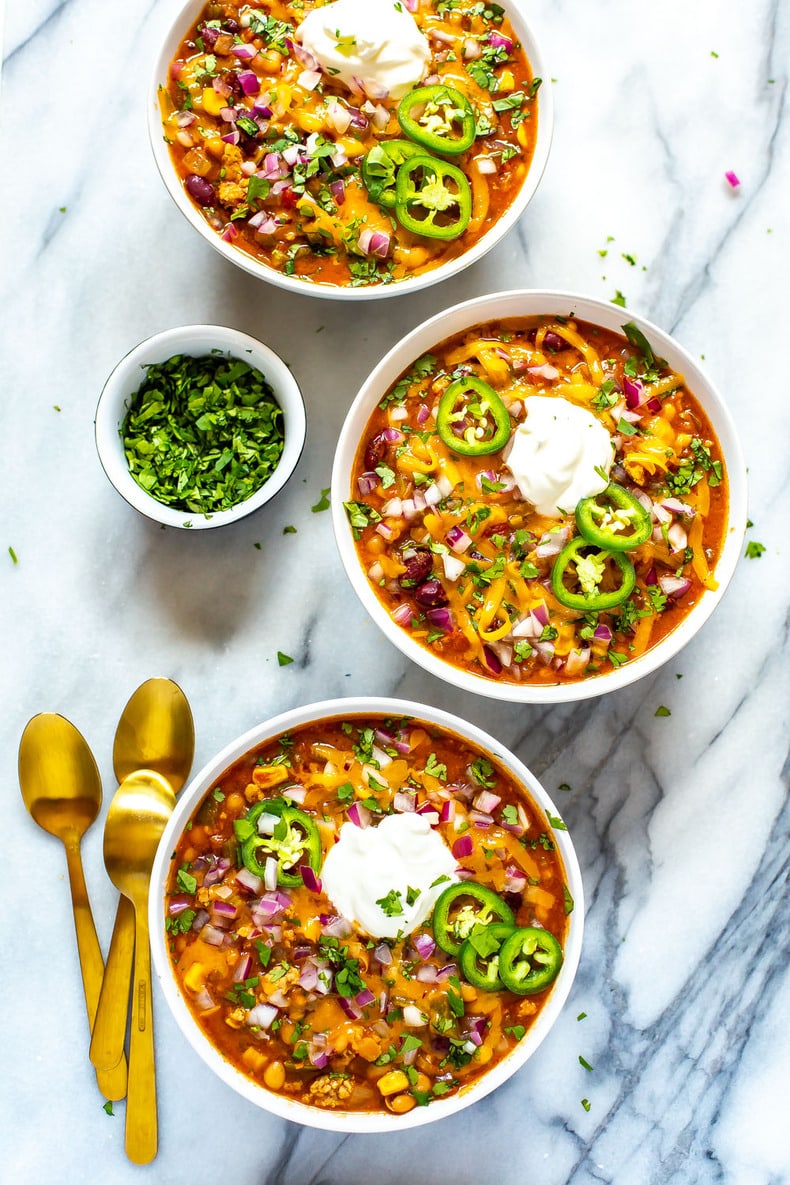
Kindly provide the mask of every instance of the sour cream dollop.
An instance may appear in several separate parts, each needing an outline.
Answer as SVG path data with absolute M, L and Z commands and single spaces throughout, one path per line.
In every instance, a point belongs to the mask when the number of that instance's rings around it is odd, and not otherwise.
M 530 396 L 524 402 L 527 417 L 514 431 L 506 463 L 523 497 L 534 505 L 539 514 L 554 518 L 573 513 L 579 500 L 602 492 L 608 484 L 608 476 L 614 457 L 614 444 L 604 425 L 585 409 L 560 397 Z
M 339 913 L 374 938 L 391 938 L 413 932 L 428 916 L 441 893 L 449 883 L 459 880 L 456 873 L 457 862 L 439 834 L 433 830 L 425 817 L 414 812 L 386 816 L 377 826 L 360 828 L 349 821 L 343 825 L 337 842 L 326 857 L 321 874 L 323 889 Z
M 392 97 L 400 100 L 424 75 L 431 53 L 428 41 L 405 6 L 395 0 L 336 0 L 331 3 L 311 11 L 297 29 L 297 36 L 302 44 L 318 61 L 325 72 L 349 86 L 353 86 L 353 80 L 360 80 L 370 98 Z

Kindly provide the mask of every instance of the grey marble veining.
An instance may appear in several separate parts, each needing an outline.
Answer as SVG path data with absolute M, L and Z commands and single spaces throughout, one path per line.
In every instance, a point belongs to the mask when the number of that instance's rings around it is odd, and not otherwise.
M 92 0 L 32 0 L 6 8 L 0 105 L 2 334 L 0 603 L 6 915 L 1 1044 L 0 1175 L 15 1185 L 233 1180 L 234 1185 L 493 1185 L 512 1180 L 539 1185 L 779 1185 L 790 1180 L 790 1057 L 788 725 L 788 443 L 790 435 L 785 316 L 788 248 L 790 4 L 783 0 L 635 5 L 627 0 L 524 0 L 550 67 L 556 109 L 555 141 L 543 184 L 517 228 L 490 256 L 452 281 L 413 296 L 351 308 L 279 293 L 224 262 L 195 236 L 162 189 L 145 136 L 144 95 L 156 44 L 174 3 L 108 5 Z M 526 1069 L 471 1111 L 396 1137 L 342 1137 L 285 1124 L 237 1098 L 205 1070 L 156 999 L 161 1152 L 149 1169 L 130 1167 L 123 1154 L 123 1106 L 105 1116 L 86 1055 L 87 1038 L 62 849 L 28 820 L 17 792 L 16 753 L 23 725 L 36 711 L 62 711 L 84 732 L 99 761 L 107 799 L 114 789 L 110 757 L 117 715 L 138 682 L 163 672 L 179 680 L 193 703 L 197 730 L 196 769 L 233 736 L 281 709 L 330 696 L 379 692 L 438 703 L 488 728 L 520 755 L 555 797 L 575 840 L 586 887 L 587 927 L 580 971 L 563 1017 Z M 695 641 L 653 677 L 602 699 L 552 709 L 506 705 L 454 691 L 408 663 L 382 639 L 352 595 L 336 554 L 328 515 L 310 512 L 329 479 L 334 444 L 348 403 L 383 351 L 435 310 L 476 294 L 521 286 L 563 288 L 609 299 L 617 292 L 699 354 L 732 408 L 750 468 L 750 537 L 766 544 L 762 558 L 742 561 L 723 603 Z M 292 364 L 308 405 L 308 445 L 293 480 L 270 507 L 217 535 L 164 532 L 133 514 L 108 485 L 93 451 L 92 419 L 100 388 L 118 357 L 154 331 L 181 323 L 212 320 L 237 326 L 270 342 Z M 84 838 L 84 861 L 100 937 L 106 948 L 116 899 L 101 866 L 101 821 Z M 724 182 L 729 168 L 742 179 L 736 192 Z M 296 659 L 279 669 L 278 648 Z

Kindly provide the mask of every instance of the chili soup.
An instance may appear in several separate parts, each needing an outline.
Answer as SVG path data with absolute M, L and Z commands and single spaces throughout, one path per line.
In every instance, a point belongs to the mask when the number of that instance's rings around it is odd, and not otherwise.
M 563 313 L 466 322 L 462 306 L 434 319 L 437 328 L 454 320 L 464 328 L 434 346 L 429 329 L 417 331 L 424 352 L 408 357 L 400 346 L 380 366 L 389 376 L 385 386 L 373 376 L 347 418 L 336 461 L 333 496 L 345 506 L 332 511 L 346 568 L 394 639 L 407 638 L 408 653 L 432 655 L 429 669 L 452 680 L 454 670 L 472 678 L 475 690 L 520 688 L 540 699 L 541 689 L 571 688 L 615 675 L 628 681 L 628 667 L 666 643 L 727 580 L 738 553 L 720 563 L 732 527 L 728 466 L 710 417 L 677 364 L 666 362 L 657 339 L 621 310 L 608 309 L 606 326 L 576 317 L 570 297 Z M 518 293 L 473 302 L 475 307 L 519 308 Z M 736 523 L 741 519 L 743 494 L 739 490 Z
M 541 83 L 524 51 L 523 18 L 514 12 L 512 21 L 501 6 L 431 0 L 336 0 L 328 4 L 260 0 L 255 4 L 213 3 L 187 9 L 190 16 L 159 89 L 159 130 L 151 129 L 163 177 L 181 206 L 192 207 L 192 220 L 230 247 L 241 265 L 335 289 L 378 288 L 442 269 L 444 275 L 483 252 L 482 241 L 495 226 L 505 230 L 516 207 L 520 213 L 528 172 L 536 186 L 548 147 L 536 154 L 539 119 L 549 121 L 549 101 L 538 97 Z M 163 136 L 169 149 L 171 177 L 166 174 L 156 140 Z
M 553 991 L 558 975 L 572 976 L 578 951 L 573 895 L 579 895 L 578 872 L 561 820 L 546 810 L 545 796 L 516 761 L 472 740 L 462 721 L 396 700 L 386 704 L 417 714 L 371 713 L 312 718 L 255 744 L 205 782 L 165 844 L 160 874 L 165 881 L 165 937 L 171 969 L 196 1025 L 224 1060 L 269 1096 L 322 1113 L 303 1121 L 334 1127 L 333 1114 L 369 1117 L 376 1131 L 392 1122 L 421 1123 L 488 1089 L 501 1080 L 561 1002 L 567 987 Z

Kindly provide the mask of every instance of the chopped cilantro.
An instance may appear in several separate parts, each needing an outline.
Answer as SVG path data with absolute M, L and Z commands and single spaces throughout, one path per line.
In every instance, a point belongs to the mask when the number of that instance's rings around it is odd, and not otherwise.
M 330 488 L 321 489 L 321 496 L 317 503 L 311 506 L 311 511 L 314 513 L 322 512 L 330 508 Z
M 766 551 L 766 547 L 762 543 L 752 540 L 747 543 L 745 554 L 745 558 L 759 558 Z
M 281 667 L 286 666 L 293 663 L 294 659 L 286 654 L 278 650 L 277 655 L 278 665 Z
M 669 717 L 671 713 L 670 709 L 664 705 L 660 705 L 656 710 L 654 714 L 657 717 Z

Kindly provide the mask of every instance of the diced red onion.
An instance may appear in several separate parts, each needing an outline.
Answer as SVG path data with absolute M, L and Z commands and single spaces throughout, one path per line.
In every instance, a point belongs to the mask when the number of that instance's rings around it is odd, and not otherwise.
M 508 37 L 496 30 L 492 30 L 488 35 L 487 40 L 492 47 L 504 49 L 508 54 L 513 50 L 513 41 Z
M 467 834 L 459 837 L 454 843 L 451 850 L 453 857 L 457 860 L 462 860 L 472 855 L 474 848 L 473 839 Z
M 422 960 L 427 960 L 432 956 L 435 950 L 436 945 L 434 939 L 428 934 L 424 932 L 419 932 L 412 938 L 412 944 Z
M 364 228 L 359 234 L 358 243 L 359 249 L 366 255 L 371 255 L 383 259 L 387 258 L 390 245 L 390 236 L 386 233 L 368 228 Z
M 240 140 L 240 134 L 237 128 L 234 129 L 223 135 L 219 138 L 224 142 L 236 146 Z
M 298 804 L 302 804 L 306 796 L 306 788 L 298 785 L 287 786 L 282 789 L 282 796 Z
M 305 90 L 312 91 L 318 86 L 322 79 L 322 73 L 318 70 L 313 70 L 305 69 L 299 75 L 296 80 L 297 84 Z
M 394 532 L 392 528 L 384 522 L 381 522 L 376 525 L 375 531 L 388 541 L 392 539 Z
M 395 811 L 401 813 L 411 813 L 415 811 L 416 807 L 415 793 L 411 793 L 401 790 L 394 793 L 392 805 Z
M 278 1013 L 278 1008 L 269 1003 L 260 1003 L 248 1011 L 246 1017 L 246 1023 L 250 1026 L 259 1027 L 265 1029 L 270 1028 Z
M 177 916 L 187 909 L 192 907 L 193 901 L 193 896 L 186 894 L 181 894 L 170 897 L 168 905 L 168 914 L 171 916 Z
M 310 865 L 299 865 L 299 871 L 306 889 L 312 893 L 322 893 L 322 882 Z
M 691 582 L 688 578 L 677 577 L 669 575 L 663 575 L 659 577 L 658 582 L 662 592 L 668 597 L 675 599 L 684 595 L 691 588 Z
M 387 966 L 391 964 L 393 960 L 392 950 L 387 943 L 382 942 L 375 947 L 373 951 L 373 957 L 383 966 Z
M 426 423 L 430 415 L 430 408 L 422 402 L 418 408 L 417 419 L 418 424 L 422 426 Z
M 235 919 L 238 911 L 236 906 L 229 902 L 221 899 L 215 899 L 212 903 L 211 909 L 214 916 L 215 922 L 218 918 L 227 919 Z
M 237 77 L 243 91 L 246 96 L 253 96 L 258 94 L 260 90 L 260 81 L 257 74 L 253 71 L 249 70 L 242 70 L 237 73 Z
M 564 673 L 569 676 L 574 676 L 581 675 L 585 673 L 590 660 L 591 654 L 589 647 L 571 649 L 565 661 Z
M 356 802 L 349 807 L 347 814 L 347 819 L 362 830 L 370 825 L 371 817 L 370 811 L 360 803 Z
M 543 378 L 548 381 L 552 381 L 558 378 L 560 373 L 556 368 L 551 365 L 546 363 L 538 366 L 527 366 L 527 373 L 533 376 Z
M 342 179 L 337 179 L 331 182 L 329 188 L 335 202 L 339 206 L 343 204 L 345 200 L 345 185 Z
M 695 516 L 696 512 L 695 508 L 687 504 L 676 498 L 667 498 L 662 500 L 661 505 L 664 509 L 682 517 L 691 518 Z
M 402 603 L 395 608 L 391 614 L 392 618 L 401 626 L 409 625 L 412 619 L 412 609 L 410 605 L 406 603 Z
M 257 56 L 258 50 L 252 45 L 248 43 L 238 43 L 233 45 L 232 50 L 233 54 L 239 59 L 245 61 L 250 61 Z
M 538 558 L 549 558 L 558 555 L 567 542 L 571 528 L 567 526 L 553 531 L 548 531 L 541 537 L 535 550 L 535 553 Z
M 611 628 L 607 625 L 603 624 L 599 624 L 594 631 L 594 639 L 599 642 L 610 643 L 613 636 Z
M 453 619 L 451 611 L 446 607 L 440 607 L 427 610 L 426 615 L 427 620 L 436 628 L 446 632 L 451 632 L 454 627 Z
M 362 1009 L 352 1000 L 344 996 L 338 996 L 339 1002 L 343 1010 L 351 1020 L 358 1020 L 362 1015 Z
M 222 945 L 225 939 L 225 932 L 209 923 L 206 923 L 202 928 L 199 936 L 201 940 L 218 947 Z
M 459 554 L 464 554 L 471 546 L 473 541 L 471 536 L 466 533 L 460 526 L 454 525 L 449 530 L 445 538 L 448 545 L 455 552 Z
M 307 69 L 316 71 L 320 69 L 320 64 L 317 58 L 299 42 L 294 41 L 290 39 L 286 39 L 286 44 L 289 50 L 300 64 Z
M 676 520 L 669 528 L 667 535 L 668 544 L 673 552 L 678 552 L 684 550 L 687 545 L 688 539 L 687 530 Z
M 234 982 L 244 982 L 250 975 L 252 968 L 252 958 L 248 953 L 241 957 L 234 973 Z
M 473 805 L 477 810 L 488 814 L 492 814 L 501 801 L 501 797 L 488 790 L 483 789 L 477 794 L 473 800 Z
M 502 664 L 497 656 L 492 649 L 488 645 L 484 645 L 483 649 L 483 653 L 486 665 L 491 673 L 498 676 L 502 670 Z
M 322 926 L 322 933 L 326 936 L 331 937 L 344 938 L 349 936 L 353 931 L 353 926 L 347 919 L 336 915 L 328 919 Z
M 462 54 L 464 60 L 468 61 L 478 59 L 482 54 L 482 48 L 477 40 L 471 36 L 466 38 L 463 43 Z
M 627 407 L 632 410 L 639 407 L 642 399 L 643 385 L 640 380 L 635 380 L 624 374 L 623 381 L 623 390 L 625 395 Z
M 258 212 L 248 220 L 248 224 L 260 234 L 271 235 L 275 233 L 277 229 L 277 223 L 276 218 L 264 210 Z

